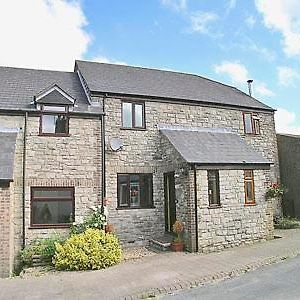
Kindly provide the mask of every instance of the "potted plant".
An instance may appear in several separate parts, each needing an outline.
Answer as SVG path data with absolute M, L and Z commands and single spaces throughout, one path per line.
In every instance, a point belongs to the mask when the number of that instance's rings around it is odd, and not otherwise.
M 182 239 L 182 235 L 184 228 L 184 226 L 182 222 L 177 220 L 173 225 L 172 228 L 173 231 L 177 236 L 173 241 L 171 244 L 171 250 L 176 252 L 180 252 L 183 251 L 184 247 L 184 243 Z
M 114 225 L 110 223 L 109 222 L 106 226 L 105 224 L 105 232 L 108 233 L 114 233 L 115 232 Z

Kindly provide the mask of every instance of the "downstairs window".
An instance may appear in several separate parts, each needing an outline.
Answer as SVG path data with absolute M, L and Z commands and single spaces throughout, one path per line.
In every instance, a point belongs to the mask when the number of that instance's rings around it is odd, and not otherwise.
M 153 207 L 153 185 L 152 174 L 118 174 L 118 208 L 149 208 Z
M 255 196 L 254 181 L 254 177 L 253 170 L 245 170 L 244 173 L 244 177 L 245 195 L 245 204 L 255 204 Z
M 31 227 L 47 228 L 52 227 L 68 227 L 74 220 L 74 188 L 56 187 L 31 187 Z
M 220 195 L 219 176 L 219 171 L 217 170 L 209 170 L 207 171 L 208 181 L 208 190 L 209 206 L 211 207 L 215 207 L 220 206 Z

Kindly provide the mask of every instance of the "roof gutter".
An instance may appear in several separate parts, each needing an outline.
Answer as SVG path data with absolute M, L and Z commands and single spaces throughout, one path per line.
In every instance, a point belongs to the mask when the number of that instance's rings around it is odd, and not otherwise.
M 1 109 L 0 107 L 0 115 L 8 115 L 6 114 L 14 115 L 18 115 L 22 116 L 26 113 L 34 115 L 40 115 L 40 111 L 35 109 Z M 84 112 L 70 111 L 69 113 L 70 115 L 86 117 L 98 117 L 103 115 L 103 112 Z
M 139 98 L 144 99 L 149 101 L 153 100 L 167 102 L 171 103 L 178 102 L 182 102 L 185 104 L 189 104 L 191 103 L 200 105 L 204 105 L 212 107 L 219 107 L 224 108 L 222 107 L 228 108 L 253 111 L 274 112 L 276 111 L 276 109 L 269 107 L 271 108 L 265 108 L 253 107 L 238 105 L 222 103 L 216 103 L 203 100 L 192 99 L 188 99 L 174 98 L 168 97 L 154 96 L 148 95 L 128 94 L 122 93 L 102 92 L 90 90 L 90 94 L 92 95 L 99 96 L 107 95 L 107 98 L 112 97 Z

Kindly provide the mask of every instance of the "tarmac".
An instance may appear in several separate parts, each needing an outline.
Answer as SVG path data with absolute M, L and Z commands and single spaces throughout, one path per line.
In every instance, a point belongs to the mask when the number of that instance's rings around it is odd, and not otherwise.
M 24 279 L 16 277 L 11 279 L 0 279 L 0 299 L 7 300 L 12 299 L 16 300 L 53 299 L 144 299 L 180 290 L 184 290 L 216 281 L 232 278 L 263 266 L 272 264 L 300 254 L 300 228 L 290 230 L 276 230 L 274 235 L 282 237 L 269 241 L 259 242 L 254 244 L 233 248 L 219 252 L 207 254 L 193 253 L 179 253 L 167 252 L 122 263 L 104 270 L 79 272 L 59 272 L 51 273 L 38 277 L 32 277 Z

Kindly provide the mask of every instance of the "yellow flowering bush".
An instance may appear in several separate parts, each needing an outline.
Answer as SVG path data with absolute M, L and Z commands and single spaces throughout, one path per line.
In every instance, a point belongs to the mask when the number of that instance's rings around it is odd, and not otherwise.
M 62 244 L 56 243 L 56 251 L 53 260 L 54 267 L 60 270 L 95 270 L 109 267 L 120 262 L 122 256 L 122 252 L 117 238 L 114 234 L 106 233 L 102 230 L 91 228 L 82 233 L 73 235 Z

